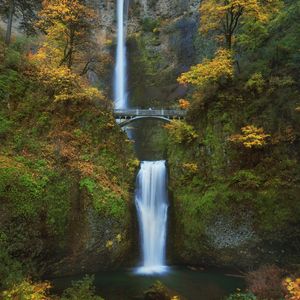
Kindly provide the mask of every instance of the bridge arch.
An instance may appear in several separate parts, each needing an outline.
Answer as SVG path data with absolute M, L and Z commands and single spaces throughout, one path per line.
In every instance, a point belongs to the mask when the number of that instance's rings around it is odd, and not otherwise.
M 163 116 L 136 116 L 129 119 L 119 119 L 118 125 L 121 127 L 124 127 L 130 124 L 139 120 L 146 119 L 154 119 L 159 120 L 165 122 L 171 122 L 171 119 Z
M 172 110 L 160 109 L 154 109 L 148 108 L 150 109 L 115 109 L 114 111 L 114 115 L 116 120 L 120 127 L 123 127 L 133 122 L 143 119 L 155 119 L 160 120 L 165 122 L 169 122 L 174 119 L 184 119 L 186 115 L 186 111 L 176 109 Z

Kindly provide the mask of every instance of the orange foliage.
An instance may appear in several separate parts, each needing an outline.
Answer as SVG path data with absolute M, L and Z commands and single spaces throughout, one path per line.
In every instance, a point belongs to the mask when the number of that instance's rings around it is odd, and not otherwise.
M 283 285 L 287 293 L 287 294 L 285 297 L 286 300 L 300 300 L 300 278 L 293 279 L 289 278 L 287 278 L 283 281 Z
M 179 101 L 179 105 L 181 109 L 186 110 L 190 107 L 190 103 L 189 101 L 184 99 L 180 99 Z

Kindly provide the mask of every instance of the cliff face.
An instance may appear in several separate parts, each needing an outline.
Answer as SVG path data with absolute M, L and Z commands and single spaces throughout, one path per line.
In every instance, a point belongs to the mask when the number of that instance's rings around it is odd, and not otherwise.
M 0 100 L 2 104 L 0 110 L 0 262 L 0 288 L 11 280 L 25 276 L 36 276 L 42 274 L 63 275 L 102 270 L 115 268 L 129 259 L 134 231 L 132 204 L 135 170 L 138 164 L 134 156 L 131 142 L 116 123 L 111 111 L 111 103 L 104 97 L 86 98 L 78 100 L 54 101 L 52 92 L 41 83 L 36 70 L 27 55 L 27 45 L 21 46 L 15 42 L 8 48 L 0 40 Z M 77 94 L 81 94 L 84 89 L 78 89 Z
M 170 170 L 170 187 L 173 193 L 173 222 L 171 228 L 172 250 L 179 262 L 235 266 L 247 268 L 268 263 L 272 264 L 293 265 L 299 263 L 299 206 L 300 177 L 299 160 L 300 127 L 299 106 L 299 59 L 296 55 L 300 38 L 295 33 L 295 26 L 299 26 L 300 9 L 298 4 L 291 2 L 266 28 L 266 37 L 251 49 L 247 46 L 234 47 L 235 59 L 239 64 L 231 80 L 215 84 L 209 83 L 204 87 L 195 87 L 194 92 L 187 96 L 191 104 L 186 122 L 191 126 L 183 123 L 170 124 L 169 131 L 168 159 Z M 202 47 L 200 51 L 209 51 Z M 284 45 L 284 50 L 278 50 Z
M 184 92 L 176 83 L 177 76 L 195 62 L 197 53 L 195 45 L 198 29 L 198 9 L 200 0 L 178 1 L 165 0 L 161 1 L 133 0 L 128 2 L 128 21 L 127 25 L 128 39 L 127 38 L 129 69 L 128 79 L 129 85 L 129 96 L 132 106 L 166 106 L 171 105 L 172 101 L 180 97 Z M 98 42 L 100 48 L 107 52 L 107 43 L 113 42 L 110 52 L 112 59 L 114 55 L 114 42 L 116 38 L 116 1 L 93 0 L 89 2 L 95 9 L 99 19 L 95 33 L 95 38 Z M 108 89 L 108 93 L 112 96 L 111 90 L 112 80 L 112 64 L 110 70 L 107 74 L 105 84 Z
M 137 1 L 131 4 L 129 12 L 129 39 L 128 44 L 129 66 L 129 91 L 132 105 L 150 107 L 148 106 L 160 107 L 158 106 L 166 107 L 173 104 L 174 100 L 178 99 L 183 95 L 185 91 L 177 85 L 176 80 L 177 76 L 195 62 L 196 54 L 196 50 L 194 42 L 196 38 L 198 29 L 198 13 L 199 1 L 174 1 L 166 0 L 164 1 Z M 130 24 L 135 24 L 135 26 L 130 26 Z

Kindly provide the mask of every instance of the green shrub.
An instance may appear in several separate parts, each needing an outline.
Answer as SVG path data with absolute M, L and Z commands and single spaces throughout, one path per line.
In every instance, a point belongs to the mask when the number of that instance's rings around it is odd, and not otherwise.
M 231 180 L 233 184 L 240 188 L 245 189 L 256 189 L 260 187 L 261 185 L 262 180 L 261 179 L 256 173 L 255 175 L 255 171 L 251 170 L 239 170 L 232 176 Z
M 9 119 L 4 116 L 0 114 L 0 138 L 5 138 L 9 133 L 11 129 L 13 122 L 9 120 Z
M 244 293 L 238 292 L 234 294 L 233 294 L 226 298 L 226 300 L 256 300 L 257 298 L 251 293 Z
M 83 299 L 90 300 L 104 300 L 99 296 L 95 295 L 95 288 L 93 284 L 94 280 L 94 276 L 85 276 L 82 280 L 74 282 L 73 282 L 71 287 L 65 290 L 61 298 L 61 300 L 85 300 Z
M 8 251 L 9 247 L 6 234 L 4 232 L 0 231 L 0 290 L 4 288 L 4 289 L 10 286 L 14 283 L 16 282 L 20 282 L 23 278 L 22 265 L 10 255 Z
M 155 19 L 147 17 L 142 20 L 142 28 L 144 32 L 153 32 L 153 30 L 159 26 L 159 21 Z

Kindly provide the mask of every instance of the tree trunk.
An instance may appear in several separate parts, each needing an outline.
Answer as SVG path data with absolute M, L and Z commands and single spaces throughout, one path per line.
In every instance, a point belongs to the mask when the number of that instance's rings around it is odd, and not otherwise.
M 7 26 L 5 42 L 8 46 L 10 44 L 11 38 L 12 26 L 13 22 L 13 18 L 15 10 L 15 0 L 10 0 L 9 5 L 9 13 Z
M 74 36 L 75 34 L 73 30 L 71 30 L 70 33 L 70 40 L 69 53 L 67 65 L 69 69 L 70 68 L 71 69 L 73 63 L 73 59 L 74 45 Z
M 228 33 L 229 34 L 225 34 L 226 43 L 227 49 L 231 50 L 232 46 L 232 34 Z

